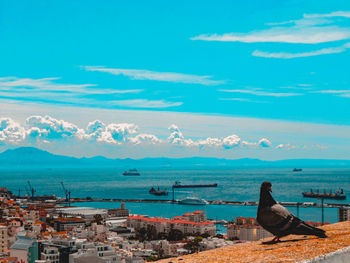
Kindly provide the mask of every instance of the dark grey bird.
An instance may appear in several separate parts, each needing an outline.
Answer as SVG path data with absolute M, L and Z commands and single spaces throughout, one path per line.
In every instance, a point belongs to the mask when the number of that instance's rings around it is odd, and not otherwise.
M 260 197 L 258 209 L 257 214 L 257 222 L 265 229 L 271 233 L 275 236 L 271 243 L 278 242 L 280 237 L 286 236 L 290 234 L 301 235 L 314 235 L 323 238 L 327 237 L 325 231 L 321 229 L 311 226 L 292 214 L 291 212 L 281 205 L 277 203 L 274 199 L 271 194 L 272 190 L 272 184 L 267 181 L 262 183 L 260 191 Z

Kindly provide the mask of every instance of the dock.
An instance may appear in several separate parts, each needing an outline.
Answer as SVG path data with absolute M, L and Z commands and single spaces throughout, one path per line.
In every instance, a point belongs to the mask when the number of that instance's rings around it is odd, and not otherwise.
M 159 203 L 176 204 L 179 202 L 177 201 L 162 199 L 117 199 L 95 198 L 71 198 L 71 203 L 84 202 L 121 202 L 144 203 Z M 231 201 L 211 200 L 207 200 L 209 205 L 236 205 L 257 206 L 259 202 L 253 201 Z M 296 202 L 278 202 L 282 205 L 288 207 L 319 207 L 322 205 L 314 202 L 306 202 L 302 203 Z M 335 208 L 339 207 L 350 206 L 350 204 L 329 204 L 325 203 L 323 207 L 335 207 Z M 57 203 L 66 203 L 65 201 L 61 201 Z

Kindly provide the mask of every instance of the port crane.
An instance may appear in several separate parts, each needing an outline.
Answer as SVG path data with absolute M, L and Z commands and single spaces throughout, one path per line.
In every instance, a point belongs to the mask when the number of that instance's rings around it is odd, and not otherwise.
M 29 196 L 31 193 L 31 199 L 34 200 L 34 195 L 36 191 L 32 186 L 33 185 L 31 185 L 29 180 L 27 180 L 27 183 L 29 187 L 29 191 L 26 187 L 26 189 Z
M 70 197 L 71 191 L 66 189 L 63 182 L 61 181 L 60 183 L 64 192 L 66 197 L 65 201 L 68 202 L 68 203 L 70 207 Z

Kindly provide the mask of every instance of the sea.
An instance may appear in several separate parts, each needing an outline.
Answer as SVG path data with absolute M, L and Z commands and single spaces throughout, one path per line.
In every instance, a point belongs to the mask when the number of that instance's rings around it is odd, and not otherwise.
M 206 200 L 219 200 L 228 201 L 255 202 L 259 200 L 259 192 L 261 183 L 267 180 L 272 183 L 272 196 L 279 202 L 321 202 L 317 199 L 304 198 L 301 192 L 319 189 L 320 192 L 334 190 L 343 189 L 348 196 L 348 200 L 325 200 L 326 203 L 348 204 L 350 191 L 350 169 L 310 169 L 305 169 L 301 172 L 292 172 L 293 168 L 253 169 L 248 168 L 234 169 L 179 169 L 175 170 L 167 169 L 149 169 L 139 170 L 141 176 L 122 176 L 124 170 L 115 168 L 90 167 L 86 168 L 67 167 L 45 168 L 34 167 L 30 168 L 1 167 L 0 171 L 1 187 L 6 187 L 16 194 L 25 195 L 29 187 L 28 182 L 34 187 L 36 195 L 55 195 L 65 197 L 61 182 L 71 191 L 71 197 L 118 199 L 172 199 L 171 185 L 177 180 L 184 184 L 210 184 L 217 183 L 219 187 L 211 188 L 189 188 L 175 189 L 175 199 L 181 199 L 189 196 L 202 198 Z M 198 210 L 206 211 L 207 218 L 221 220 L 234 220 L 237 216 L 250 217 L 256 217 L 257 206 L 244 205 L 209 205 L 201 206 L 164 203 L 141 203 L 127 202 L 126 207 L 134 214 L 164 217 L 169 218 Z M 297 207 L 287 207 L 290 211 L 305 221 L 321 221 L 321 209 L 313 207 L 300 207 L 297 212 Z M 82 202 L 71 204 L 75 206 L 101 208 L 120 208 L 120 202 Z M 338 208 L 324 208 L 324 221 L 331 223 L 338 222 Z M 169 190 L 169 196 L 159 196 L 149 195 L 150 187 L 158 187 Z

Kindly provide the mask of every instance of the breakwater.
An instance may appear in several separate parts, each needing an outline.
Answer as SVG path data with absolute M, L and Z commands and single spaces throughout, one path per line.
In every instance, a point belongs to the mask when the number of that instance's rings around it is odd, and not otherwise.
M 70 203 L 85 202 L 119 202 L 142 203 L 156 203 L 177 204 L 178 201 L 159 199 L 117 199 L 95 198 L 72 198 Z M 232 201 L 212 200 L 207 200 L 209 205 L 236 205 L 257 206 L 259 202 L 251 201 Z M 280 204 L 284 206 L 297 207 L 319 207 L 322 205 L 316 202 L 306 202 L 302 203 L 296 202 L 280 202 Z M 324 207 L 337 207 L 350 206 L 350 204 L 333 204 L 324 203 Z M 61 201 L 57 203 L 63 203 L 61 204 L 68 203 L 65 201 Z

